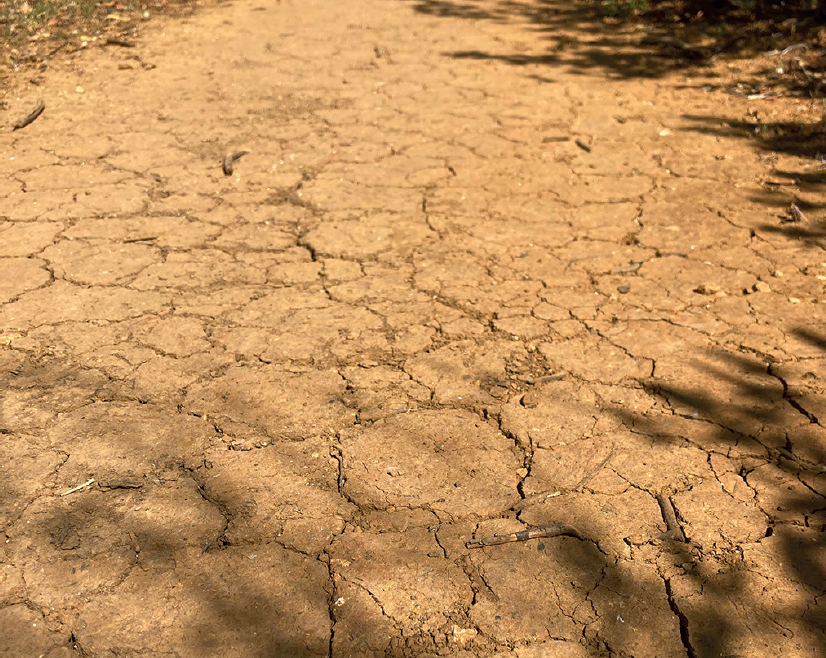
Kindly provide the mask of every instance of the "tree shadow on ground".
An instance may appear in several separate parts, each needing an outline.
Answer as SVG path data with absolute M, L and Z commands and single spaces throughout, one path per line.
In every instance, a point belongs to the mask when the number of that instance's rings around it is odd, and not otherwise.
M 425 15 L 443 18 L 490 21 L 500 23 L 524 21 L 545 41 L 545 54 L 528 54 L 521 52 L 453 51 L 444 54 L 454 58 L 498 61 L 515 66 L 537 65 L 542 66 L 565 66 L 575 72 L 585 73 L 597 67 L 611 77 L 655 79 L 675 70 L 684 68 L 688 63 L 701 64 L 707 54 L 679 48 L 675 50 L 663 42 L 641 43 L 640 34 L 631 32 L 628 24 L 615 20 L 606 23 L 606 15 L 599 4 L 579 2 L 563 3 L 540 0 L 533 2 L 512 2 L 505 0 L 478 1 L 473 3 L 444 0 L 414 0 L 414 10 Z
M 439 18 L 522 24 L 539 37 L 539 51 L 504 46 L 502 51 L 471 50 L 447 52 L 445 56 L 461 60 L 487 60 L 532 69 L 528 75 L 537 80 L 551 82 L 551 77 L 536 71 L 536 67 L 560 68 L 584 75 L 595 71 L 611 79 L 655 80 L 673 72 L 714 75 L 708 65 L 713 57 L 754 57 L 773 52 L 760 71 L 722 91 L 741 97 L 787 95 L 816 100 L 823 97 L 826 59 L 806 41 L 820 43 L 822 22 L 810 3 L 792 3 L 781 6 L 768 3 L 654 2 L 647 13 L 629 12 L 622 16 L 609 16 L 611 8 L 628 4 L 619 2 L 579 2 L 563 3 L 550 0 L 479 0 L 471 1 L 433 0 L 412 0 L 415 12 Z M 695 126 L 687 128 L 709 135 L 747 139 L 760 150 L 805 158 L 826 159 L 826 130 L 822 124 L 803 121 L 731 120 L 722 117 L 685 115 Z M 785 55 L 789 43 L 794 50 Z
M 826 202 L 820 201 L 826 191 L 826 126 L 823 122 L 809 124 L 789 121 L 733 120 L 721 117 L 686 114 L 682 117 L 694 124 L 687 129 L 704 135 L 747 140 L 757 149 L 771 155 L 780 153 L 812 161 L 812 165 L 796 171 L 788 169 L 773 169 L 767 184 L 766 194 L 752 195 L 752 200 L 763 205 L 788 211 L 790 197 L 803 213 L 826 207 Z M 795 222 L 790 221 L 779 225 L 765 225 L 758 227 L 767 232 L 778 234 L 820 246 L 819 240 L 826 232 L 824 225 L 799 219 Z M 777 194 L 786 190 L 788 194 Z
M 548 54 L 529 58 L 520 52 L 496 53 L 482 51 L 446 53 L 450 56 L 495 60 L 519 66 L 527 64 L 556 65 L 562 63 L 581 72 L 597 67 L 612 77 L 653 79 L 675 70 L 683 70 L 689 65 L 701 66 L 714 54 L 753 55 L 783 46 L 788 42 L 814 38 L 820 24 L 818 12 L 808 3 L 720 3 L 683 0 L 652 2 L 623 2 L 619 0 L 562 3 L 552 0 L 472 0 L 412 0 L 415 12 L 434 17 L 503 23 L 518 21 L 526 23 L 546 40 Z M 798 90 L 801 84 L 799 76 L 791 75 L 782 82 L 788 91 Z M 808 89 L 811 81 L 804 80 L 802 85 Z
M 769 522 L 763 539 L 722 549 L 734 561 L 730 573 L 707 574 L 687 573 L 695 588 L 703 593 L 702 599 L 686 596 L 686 588 L 672 596 L 691 655 L 700 658 L 741 653 L 742 626 L 754 623 L 783 627 L 787 620 L 799 619 L 796 629 L 782 633 L 791 640 L 797 634 L 826 637 L 826 612 L 816 606 L 826 592 L 826 429 L 808 405 L 823 396 L 821 360 L 812 361 L 812 371 L 801 368 L 791 370 L 738 353 L 715 350 L 711 361 L 696 353 L 676 377 L 641 382 L 645 391 L 661 402 L 662 412 L 634 413 L 617 406 L 611 412 L 639 437 L 665 447 L 688 445 L 707 451 L 710 465 L 715 468 L 714 458 L 735 468 L 730 473 L 714 472 L 722 487 L 731 494 L 735 486 L 747 485 L 746 505 L 753 503 L 764 512 Z M 694 564 L 721 548 L 701 536 L 692 536 L 691 527 L 676 497 L 675 506 L 679 521 L 687 523 L 688 545 L 672 544 L 671 548 Z M 805 327 L 790 332 L 800 341 L 819 350 L 826 348 L 826 335 Z M 682 493 L 678 484 L 674 495 Z M 758 633 L 751 636 L 759 644 Z
M 72 597 L 85 596 L 83 617 L 89 625 L 73 629 L 69 642 L 90 656 L 110 633 L 146 641 L 150 647 L 160 630 L 141 630 L 172 617 L 183 626 L 188 645 L 207 655 L 230 647 L 246 649 L 246 656 L 328 656 L 322 637 L 337 620 L 323 557 L 296 552 L 276 543 L 233 545 L 221 540 L 232 509 L 244 509 L 249 497 L 242 487 L 233 488 L 219 505 L 201 482 L 208 472 L 205 462 L 153 470 L 134 484 L 86 488 L 68 497 L 43 496 L 25 513 L 30 516 L 9 534 L 9 557 L 26 562 L 29 595 L 41 597 L 54 585 Z M 664 568 L 661 575 L 673 617 L 658 620 L 646 603 L 657 594 L 662 601 L 662 581 L 650 570 L 634 570 L 612 556 L 591 552 L 591 563 L 582 565 L 582 546 L 570 538 L 567 547 L 546 552 L 541 559 L 555 559 L 565 572 L 587 583 L 596 580 L 603 606 L 627 605 L 649 626 L 638 629 L 606 617 L 599 633 L 586 638 L 592 656 L 618 655 L 611 648 L 636 642 L 668 622 L 692 658 L 725 655 L 741 629 L 725 607 L 738 596 L 746 606 L 752 585 L 749 568 L 711 575 L 693 567 L 677 571 Z M 779 380 L 761 362 L 735 354 L 727 361 L 728 367 L 702 369 L 709 387 L 698 390 L 652 382 L 648 390 L 673 407 L 691 405 L 703 415 L 694 423 L 715 424 L 721 449 L 747 439 L 766 446 L 762 462 L 805 481 L 824 458 L 824 452 L 803 451 L 802 441 L 781 427 L 785 418 L 779 405 L 796 398 L 790 386 L 766 388 L 753 379 Z M 785 516 L 772 523 L 772 533 L 781 539 L 779 551 L 791 577 L 809 589 L 826 592 L 823 529 L 787 522 Z M 689 439 L 669 431 L 667 420 L 636 416 L 620 408 L 614 410 L 635 433 L 670 446 Z M 652 540 L 675 565 L 701 565 L 696 546 L 668 540 Z M 818 516 L 810 495 L 795 491 L 783 497 L 784 514 Z M 734 412 L 712 394 L 714 380 L 735 386 L 740 396 Z M 745 415 L 766 427 L 779 427 L 780 434 L 754 438 L 750 430 L 737 424 Z M 323 630 L 309 645 L 297 626 L 313 612 Z M 808 345 L 822 350 L 826 336 L 804 327 L 795 334 Z M 800 613 L 811 627 L 826 627 L 815 606 Z M 160 515 L 162 501 L 181 503 L 167 517 Z M 759 610 L 758 621 L 770 625 L 773 610 Z M 364 621 L 364 634 L 377 635 L 382 629 L 370 629 L 370 619 Z M 109 566 L 110 577 L 97 586 L 94 581 Z M 587 535 L 598 537 L 596 526 L 580 528 Z M 0 483 L 0 495 L 20 496 Z M 301 576 L 315 572 L 312 588 Z M 130 435 L 130 422 L 125 418 L 123 435 Z M 805 543 L 789 531 L 807 533 Z M 392 655 L 410 655 L 410 645 Z M 702 591 L 702 599 L 691 601 L 693 591 Z M 817 494 L 821 510 L 826 508 L 822 494 Z M 28 553 L 29 547 L 42 551 L 38 556 Z M 155 516 L 140 513 L 146 506 Z M 284 626 L 296 619 L 296 629 Z
M 282 656 L 313 658 L 326 655 L 333 621 L 329 613 L 331 601 L 325 588 L 327 569 L 314 558 L 288 550 L 277 544 L 201 546 L 203 529 L 196 524 L 203 511 L 194 497 L 174 512 L 180 517 L 197 519 L 191 536 L 185 527 L 168 527 L 169 513 L 152 498 L 170 486 L 170 482 L 154 482 L 148 477 L 131 485 L 129 489 L 98 487 L 97 483 L 65 498 L 43 497 L 30 504 L 26 523 L 5 528 L 7 557 L 25 576 L 26 588 L 13 598 L 0 600 L 0 608 L 21 603 L 33 610 L 53 610 L 44 623 L 62 621 L 62 632 L 56 638 L 70 655 L 151 654 L 163 647 L 159 655 L 176 655 L 185 648 L 201 655 L 242 654 L 251 658 Z M 22 635 L 12 653 L 22 656 L 33 640 Z M 186 469 L 182 469 L 181 481 L 188 488 Z M 144 507 L 156 515 L 137 513 Z M 0 481 L 0 495 L 6 494 Z
M 818 158 L 826 155 L 826 133 L 820 124 L 811 125 L 785 121 L 779 122 L 743 121 L 734 121 L 719 117 L 685 114 L 684 118 L 694 123 L 693 129 L 701 134 L 754 140 L 755 145 L 762 150 L 772 152 L 779 152 L 806 158 Z M 826 176 L 819 174 L 805 174 L 795 173 L 790 175 L 809 184 L 826 182 Z
M 62 358 L 0 349 L 0 519 L 0 612 L 20 605 L 41 618 L 29 628 L 16 628 L 1 646 L 15 656 L 45 655 L 46 650 L 34 651 L 34 647 L 51 643 L 48 655 L 179 655 L 184 648 L 199 655 L 290 656 L 315 657 L 327 655 L 332 624 L 327 566 L 315 558 L 271 541 L 226 547 L 222 539 L 231 515 L 210 499 L 196 471 L 205 467 L 189 455 L 183 435 L 165 436 L 156 422 L 148 445 L 139 436 L 150 423 L 135 416 L 121 417 L 114 432 L 84 424 L 80 430 L 68 429 L 53 440 L 48 434 L 55 418 L 76 412 L 88 418 L 97 406 L 118 406 L 98 399 L 107 378 Z M 153 407 L 171 425 L 183 415 L 176 407 Z M 151 447 L 162 443 L 180 456 L 169 462 Z M 237 491 L 236 508 L 248 503 L 244 491 Z M 106 461 L 127 448 L 132 457 Z M 82 443 L 92 439 L 96 447 L 84 453 Z M 154 406 L 130 402 L 134 412 Z M 211 427 L 204 423 L 203 434 L 211 435 Z

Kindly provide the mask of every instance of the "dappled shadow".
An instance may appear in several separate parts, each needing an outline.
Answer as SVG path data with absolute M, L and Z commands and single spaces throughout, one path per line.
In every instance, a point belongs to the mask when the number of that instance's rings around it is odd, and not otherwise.
M 450 54 L 454 59 L 492 60 L 499 61 L 518 66 L 523 66 L 531 64 L 536 64 L 543 65 L 558 62 L 559 58 L 554 54 L 536 56 L 522 55 L 493 55 L 479 51 L 458 51 Z
M 76 626 L 71 626 L 71 643 L 90 656 L 116 643 L 131 650 L 149 649 L 161 640 L 169 647 L 183 643 L 206 656 L 232 647 L 250 657 L 330 655 L 325 639 L 335 624 L 337 587 L 328 577 L 325 551 L 309 554 L 285 546 L 276 539 L 245 543 L 225 536 L 226 524 L 251 514 L 250 468 L 225 467 L 236 476 L 227 487 L 216 487 L 217 454 L 212 451 L 207 459 L 147 472 L 122 484 L 88 487 L 64 498 L 43 494 L 8 533 L 7 556 L 26 570 L 31 597 L 87 597 Z M 617 609 L 592 623 L 595 633 L 587 638 L 588 655 L 603 656 L 610 646 L 652 646 L 665 638 L 674 647 L 684 644 L 696 658 L 724 655 L 739 629 L 725 609 L 702 604 L 686 609 L 682 602 L 688 589 L 700 586 L 711 600 L 729 601 L 733 592 L 747 589 L 749 574 L 745 569 L 711 577 L 692 568 L 660 574 L 652 567 L 595 550 L 594 545 L 567 537 L 519 547 L 528 562 L 519 567 L 532 576 L 562 574 L 567 588 L 572 582 L 604 611 Z M 802 544 L 792 535 L 785 550 L 791 568 L 817 576 L 820 543 Z M 707 369 L 708 378 L 720 377 L 735 385 L 745 377 L 764 376 L 766 371 L 755 361 L 739 357 L 731 371 Z M 671 560 L 682 565 L 699 564 L 698 553 L 693 545 L 651 538 Z M 387 629 L 376 625 L 383 617 L 369 617 L 349 626 L 349 632 L 374 638 Z M 748 380 L 739 390 L 766 406 L 773 399 Z M 514 558 L 513 552 L 481 562 L 479 568 L 497 570 Z M 511 588 L 513 610 L 525 614 L 525 596 L 517 585 Z M 600 523 L 580 526 L 584 535 L 600 540 Z M 412 634 L 397 655 L 411 655 L 418 638 Z M 714 399 L 703 399 L 704 414 L 714 415 Z M 123 434 L 134 433 L 133 420 L 123 418 Z M 803 337 L 818 344 L 823 338 L 806 329 Z M 544 588 L 537 588 L 536 599 L 549 599 Z M 644 628 L 616 619 L 621 613 Z M 255 453 L 259 456 L 280 449 L 272 446 Z M 128 471 L 137 465 L 134 459 L 121 467 Z M 176 410 L 156 408 L 173 418 Z M 427 556 L 437 564 L 449 558 Z M 810 610 L 811 624 L 817 623 L 816 613 Z M 552 596 L 547 609 L 557 611 Z M 150 636 L 140 629 L 155 626 Z M 177 625 L 165 626 L 167 619 L 175 619 Z M 103 468 L 90 464 L 95 475 Z M 64 582 L 55 575 L 70 574 Z M 453 556 L 454 564 L 465 558 Z
M 826 226 L 821 215 L 826 202 L 822 201 L 826 189 L 826 123 L 807 124 L 785 121 L 771 122 L 727 119 L 721 117 L 686 114 L 682 117 L 694 124 L 686 129 L 706 135 L 725 138 L 737 138 L 746 140 L 756 149 L 770 155 L 780 153 L 811 160 L 812 164 L 803 166 L 797 171 L 786 168 L 772 170 L 763 182 L 764 191 L 750 195 L 753 202 L 775 210 L 776 223 L 765 222 L 755 226 L 763 233 L 776 235 L 797 241 L 806 247 L 825 248 Z
M 504 10 L 493 7 L 486 7 L 477 2 L 454 2 L 450 0 L 416 0 L 415 8 L 418 12 L 432 16 L 444 18 L 480 19 L 493 20 L 505 20 L 508 14 Z
M 804 41 L 819 28 L 818 13 L 807 3 L 785 4 L 781 7 L 759 3 L 672 2 L 668 1 L 631 3 L 621 1 L 560 3 L 549 0 L 455 0 L 412 0 L 414 9 L 421 14 L 442 18 L 489 21 L 498 23 L 523 22 L 546 40 L 549 56 L 532 57 L 525 61 L 523 52 L 478 52 L 475 56 L 517 65 L 528 63 L 547 65 L 563 63 L 573 70 L 601 69 L 607 75 L 625 78 L 655 78 L 690 65 L 701 65 L 715 54 L 751 55 L 783 48 L 790 42 Z M 812 79 L 788 74 L 779 84 L 788 92 L 812 89 Z M 445 53 L 449 56 L 462 57 L 463 53 Z M 557 57 L 549 55 L 563 51 L 565 56 Z M 803 68 L 814 66 L 808 60 Z
M 13 655 L 30 655 L 35 641 L 50 641 L 70 655 L 108 655 L 125 651 L 158 655 L 187 647 L 200 655 L 220 655 L 231 649 L 251 658 L 279 656 L 326 657 L 332 625 L 327 567 L 315 558 L 271 541 L 230 547 L 223 539 L 230 515 L 210 500 L 196 471 L 203 471 L 201 451 L 213 428 L 174 408 L 128 402 L 129 413 L 123 414 L 123 404 L 100 401 L 107 379 L 66 359 L 0 349 L 0 533 L 3 537 L 0 609 L 22 604 L 35 613 L 51 609 L 51 616 L 15 634 L 13 646 L 0 642 Z M 78 616 L 64 615 L 67 606 L 84 608 Z M 235 507 L 246 505 L 248 498 L 239 490 Z M 54 635 L 44 639 L 39 626 L 51 626 Z M 59 425 L 61 418 L 72 417 L 67 425 Z
M 691 129 L 699 133 L 721 137 L 749 138 L 758 149 L 771 152 L 781 152 L 801 157 L 814 158 L 826 155 L 826 132 L 821 125 L 802 124 L 795 122 L 769 122 L 733 120 L 712 116 L 685 114 L 684 118 L 695 123 Z M 822 174 L 787 173 L 797 179 L 811 184 L 824 182 L 825 178 Z
M 803 245 L 822 248 L 826 247 L 826 225 L 820 223 L 813 225 L 804 225 L 787 222 L 779 225 L 765 224 L 758 227 L 766 233 L 778 234 L 790 239 L 799 240 Z
M 532 33 L 531 46 L 503 44 L 490 49 L 447 51 L 443 55 L 460 60 L 488 60 L 526 69 L 525 74 L 538 81 L 553 82 L 555 77 L 544 70 L 561 70 L 579 75 L 598 74 L 611 79 L 655 80 L 674 72 L 711 74 L 710 61 L 720 57 L 766 57 L 759 70 L 730 85 L 705 88 L 745 98 L 769 98 L 792 95 L 804 99 L 822 99 L 826 60 L 819 52 L 821 16 L 809 3 L 730 3 L 657 1 L 646 3 L 580 1 L 567 3 L 550 0 L 407 0 L 418 13 L 439 18 L 523 25 L 527 36 Z M 685 115 L 694 125 L 688 129 L 705 134 L 747 140 L 757 149 L 771 153 L 783 153 L 804 158 L 826 159 L 826 132 L 821 124 L 804 121 L 729 120 L 722 117 Z M 778 231 L 796 240 L 820 240 L 820 228 L 784 226 Z
M 807 343 L 814 347 L 821 349 L 826 353 L 826 333 L 822 334 L 818 334 L 818 333 L 806 328 L 798 327 L 793 330 L 793 334 L 802 341 Z
M 231 649 L 251 658 L 286 656 L 316 658 L 327 655 L 332 624 L 326 566 L 314 558 L 274 543 L 232 546 L 209 540 L 221 531 L 221 521 L 200 496 L 187 468 L 180 471 L 177 478 L 159 482 L 157 474 L 130 482 L 126 488 L 94 484 L 66 497 L 42 496 L 29 505 L 22 520 L 6 529 L 6 561 L 19 569 L 27 581 L 23 602 L 36 610 L 83 601 L 79 619 L 67 620 L 63 628 L 69 646 L 82 655 L 107 655 L 128 649 L 143 655 L 160 646 L 173 653 L 188 648 L 202 655 L 220 655 Z M 26 646 L 15 647 L 23 656 Z
M 814 604 L 826 591 L 826 434 L 814 412 L 807 408 L 808 392 L 821 397 L 824 393 L 819 366 L 813 363 L 813 372 L 790 371 L 739 353 L 712 349 L 710 358 L 698 353 L 654 379 L 641 382 L 645 391 L 662 403 L 662 410 L 637 413 L 615 406 L 611 412 L 643 439 L 667 446 L 690 445 L 708 452 L 710 465 L 731 464 L 732 472 L 714 472 L 725 492 L 736 495 L 748 505 L 755 504 L 769 519 L 764 539 L 731 547 L 736 562 L 731 574 L 713 578 L 692 576 L 703 592 L 703 600 L 691 602 L 685 595 L 676 597 L 696 657 L 737 654 L 731 620 L 747 613 L 770 624 L 784 624 L 777 615 L 797 615 L 809 636 L 826 635 L 826 614 Z M 700 555 L 695 550 L 692 560 L 709 551 L 708 539 L 696 535 L 677 497 L 676 512 L 686 524 L 689 543 L 700 547 Z M 802 326 L 790 332 L 800 341 L 820 349 L 826 348 L 826 335 Z M 785 591 L 767 597 L 765 588 L 776 587 Z M 730 602 L 736 599 L 743 608 L 738 614 Z M 757 587 L 755 579 L 766 578 Z M 775 601 L 785 601 L 781 609 Z
M 541 54 L 507 51 L 503 52 L 467 51 L 445 52 L 446 56 L 458 59 L 485 59 L 513 65 L 564 66 L 573 72 L 586 73 L 592 69 L 600 69 L 604 74 L 617 78 L 640 78 L 653 79 L 689 65 L 702 65 L 706 55 L 667 40 L 643 40 L 640 33 L 632 33 L 623 22 L 607 17 L 599 4 L 581 2 L 563 3 L 540 0 L 533 2 L 512 2 L 504 0 L 480 0 L 476 2 L 452 2 L 445 0 L 414 0 L 413 9 L 422 14 L 443 18 L 492 21 L 502 23 L 522 20 L 545 42 L 546 52 Z

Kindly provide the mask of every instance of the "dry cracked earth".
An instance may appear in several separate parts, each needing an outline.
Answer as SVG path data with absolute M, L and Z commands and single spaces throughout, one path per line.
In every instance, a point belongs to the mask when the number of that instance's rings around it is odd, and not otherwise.
M 137 49 L 95 48 L 54 63 L 33 85 L 23 79 L 7 99 L 6 126 L 43 97 L 47 110 L 34 124 L 0 136 L 0 524 L 0 654 L 62 658 L 344 657 L 809 657 L 823 655 L 826 636 L 826 427 L 825 230 L 817 220 L 824 179 L 817 161 L 748 141 L 733 126 L 805 116 L 805 99 L 750 100 L 725 91 L 747 74 L 744 62 L 713 61 L 705 68 L 672 65 L 640 45 L 640 32 L 603 21 L 574 2 L 239 1 L 147 27 Z M 567 524 L 581 533 L 468 549 L 467 541 L 551 524 Z M 791 199 L 806 209 L 806 222 L 783 222 Z M 242 150 L 230 177 L 220 171 L 223 155 Z

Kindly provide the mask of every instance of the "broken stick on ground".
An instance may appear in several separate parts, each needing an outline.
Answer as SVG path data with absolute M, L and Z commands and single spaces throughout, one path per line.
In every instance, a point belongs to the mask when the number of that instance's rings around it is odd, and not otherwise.
M 234 162 L 240 158 L 248 153 L 248 151 L 239 151 L 225 156 L 222 162 L 222 169 L 224 174 L 228 176 L 232 174 L 234 169 Z
M 686 538 L 684 533 L 676 517 L 676 513 L 672 501 L 662 493 L 655 495 L 660 507 L 662 515 L 667 527 L 667 531 L 659 535 L 659 538 L 667 539 L 671 539 L 676 541 L 685 542 Z
M 553 523 L 505 535 L 497 535 L 471 540 L 466 543 L 466 548 L 477 548 L 513 542 L 524 541 L 536 538 L 548 538 L 563 535 L 575 537 L 581 540 L 586 539 L 578 530 L 566 525 Z
M 91 478 L 84 483 L 66 491 L 59 495 L 65 496 L 80 490 L 88 486 L 89 486 L 95 482 L 95 478 Z
M 19 130 L 29 125 L 42 114 L 45 108 L 45 102 L 41 99 L 37 101 L 37 102 L 33 110 L 14 124 L 13 130 Z

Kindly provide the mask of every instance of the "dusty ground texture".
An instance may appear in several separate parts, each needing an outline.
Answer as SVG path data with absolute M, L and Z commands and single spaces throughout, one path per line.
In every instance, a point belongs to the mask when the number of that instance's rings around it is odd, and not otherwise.
M 148 28 L 138 49 L 94 49 L 53 64 L 35 87 L 22 80 L 2 116 L 9 127 L 42 97 L 47 111 L 27 128 L 0 136 L 0 387 L 0 651 L 4 656 L 101 657 L 446 656 L 515 658 L 615 656 L 704 657 L 822 656 L 826 631 L 825 307 L 826 233 L 819 221 L 824 174 L 810 140 L 784 152 L 743 137 L 820 113 L 801 99 L 752 99 L 728 93 L 749 81 L 751 63 L 713 61 L 703 69 L 667 66 L 634 30 L 602 22 L 570 3 L 241 0 Z M 569 524 L 582 533 L 468 550 L 467 540 L 555 522 Z M 243 150 L 230 177 L 220 171 L 223 156 Z M 793 200 L 808 218 L 794 223 L 783 218 Z M 679 525 L 666 534 L 671 505 Z

